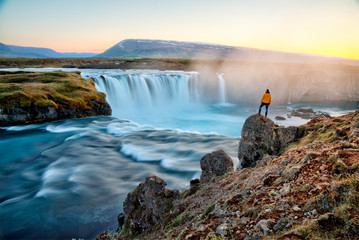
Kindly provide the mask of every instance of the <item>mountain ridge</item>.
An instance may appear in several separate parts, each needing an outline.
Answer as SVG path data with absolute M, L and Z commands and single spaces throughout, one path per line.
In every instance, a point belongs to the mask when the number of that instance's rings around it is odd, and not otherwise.
M 254 48 L 230 46 L 212 43 L 181 41 L 153 39 L 126 39 L 117 43 L 102 53 L 98 54 L 94 53 L 65 53 L 57 52 L 52 49 L 36 47 L 26 47 L 11 45 L 0 43 L 0 57 L 3 58 L 107 58 L 130 59 L 153 58 L 199 59 L 214 60 L 224 60 L 274 62 L 305 63 L 323 63 L 346 64 L 359 66 L 359 60 L 332 56 L 327 56 L 305 53 L 299 53 L 285 52 L 273 50 L 265 50 Z
M 337 57 L 303 53 L 295 53 L 270 50 L 263 50 L 255 48 L 241 47 L 230 46 L 212 43 L 177 41 L 169 40 L 147 39 L 126 39 L 119 42 L 102 53 L 95 56 L 101 58 L 175 58 L 198 59 L 218 59 L 256 61 L 290 62 L 305 63 L 311 62 L 315 63 L 322 62 L 330 62 L 351 64 L 355 65 L 359 65 L 359 60 Z
M 92 57 L 96 55 L 96 53 L 66 53 L 58 52 L 54 50 L 49 48 L 35 47 L 26 47 L 13 45 L 9 45 L 2 43 L 0 43 L 0 57 L 5 58 L 79 58 Z

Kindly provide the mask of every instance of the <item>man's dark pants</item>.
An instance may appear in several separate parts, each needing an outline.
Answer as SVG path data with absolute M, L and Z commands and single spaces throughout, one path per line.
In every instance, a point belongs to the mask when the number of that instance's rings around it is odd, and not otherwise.
M 265 114 L 266 118 L 267 116 L 268 111 L 269 103 L 266 103 L 262 102 L 259 108 L 259 115 L 261 112 L 261 108 L 265 105 L 266 106 L 266 110 Z

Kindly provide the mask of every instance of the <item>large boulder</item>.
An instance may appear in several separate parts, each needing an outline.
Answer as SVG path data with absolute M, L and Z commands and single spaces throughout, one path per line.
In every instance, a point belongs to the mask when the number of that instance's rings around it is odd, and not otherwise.
M 140 183 L 138 187 L 133 191 L 129 193 L 124 203 L 124 207 L 125 219 L 124 226 L 130 228 L 131 234 L 142 233 L 149 233 L 155 224 L 160 224 L 164 216 L 171 210 L 173 201 L 180 197 L 178 190 L 173 190 L 165 189 L 166 183 L 160 178 L 156 176 L 148 176 L 144 182 Z
M 210 181 L 213 177 L 217 176 L 222 175 L 230 171 L 233 171 L 233 162 L 231 158 L 222 150 L 218 150 L 220 151 L 215 151 L 204 156 L 202 158 L 200 161 L 200 164 L 202 171 L 200 178 L 201 183 L 202 182 L 206 182 Z
M 296 127 L 290 127 L 286 128 L 275 125 L 273 121 L 261 115 L 256 114 L 251 116 L 247 118 L 243 126 L 241 136 L 241 140 L 239 144 L 238 155 L 239 161 L 238 170 L 244 167 L 254 167 L 256 164 L 256 162 L 262 159 L 264 155 L 278 155 L 281 149 L 282 149 L 298 139 L 301 135 L 301 131 Z

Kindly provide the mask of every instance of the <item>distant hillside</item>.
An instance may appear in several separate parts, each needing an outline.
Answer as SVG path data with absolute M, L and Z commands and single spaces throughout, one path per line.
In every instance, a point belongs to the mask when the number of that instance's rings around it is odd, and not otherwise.
M 17 46 L 0 43 L 0 58 L 94 58 L 126 59 L 153 58 L 199 59 L 200 59 L 248 61 L 295 63 L 321 63 L 354 65 L 359 66 L 359 60 L 348 59 L 344 58 L 323 56 L 311 54 L 296 53 L 292 53 L 257 49 L 253 48 L 237 47 L 208 43 L 175 41 L 139 39 L 127 39 L 122 41 L 100 54 L 90 53 L 60 53 L 48 48 L 26 47 Z
M 3 58 L 83 58 L 92 57 L 96 55 L 95 53 L 60 53 L 48 48 L 26 47 L 17 46 L 0 43 L 0 57 Z
M 330 57 L 308 54 L 290 53 L 249 48 L 237 47 L 206 43 L 173 41 L 137 39 L 128 39 L 120 42 L 107 50 L 103 53 L 95 56 L 101 58 L 176 58 L 199 59 L 227 59 L 234 60 L 257 61 L 290 62 L 308 63 L 309 62 L 326 62 L 359 65 L 359 61 L 355 60 L 335 57 Z

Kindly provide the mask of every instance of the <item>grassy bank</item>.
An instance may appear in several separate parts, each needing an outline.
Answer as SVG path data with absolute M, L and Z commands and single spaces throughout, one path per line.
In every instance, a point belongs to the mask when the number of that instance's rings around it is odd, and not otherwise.
M 115 69 L 167 69 L 186 70 L 190 67 L 192 60 L 184 59 L 114 59 L 92 58 L 36 58 L 32 59 L 28 58 L 0 58 L 0 68 L 34 68 L 55 67 L 59 68 L 63 67 L 72 68 L 92 68 Z M 208 60 L 210 62 L 212 61 Z
M 12 72 L 0 71 L 0 107 L 1 111 L 0 121 L 1 125 L 12 125 L 15 123 L 25 123 L 46 121 L 49 117 L 51 120 L 75 117 L 82 117 L 96 115 L 109 115 L 112 113 L 107 114 L 103 107 L 107 109 L 109 107 L 105 100 L 105 94 L 97 92 L 93 80 L 82 78 L 78 72 L 71 73 L 59 72 Z M 26 120 L 20 121 L 19 116 L 25 116 Z
M 87 107 L 86 102 L 90 99 L 99 100 L 103 99 L 103 94 L 96 91 L 93 81 L 88 79 L 84 79 L 77 73 L 53 72 L 42 73 L 36 72 L 0 72 L 0 108 L 14 108 L 17 104 L 24 107 L 33 104 L 45 107 L 49 106 L 57 108 L 62 107 L 72 108 Z

